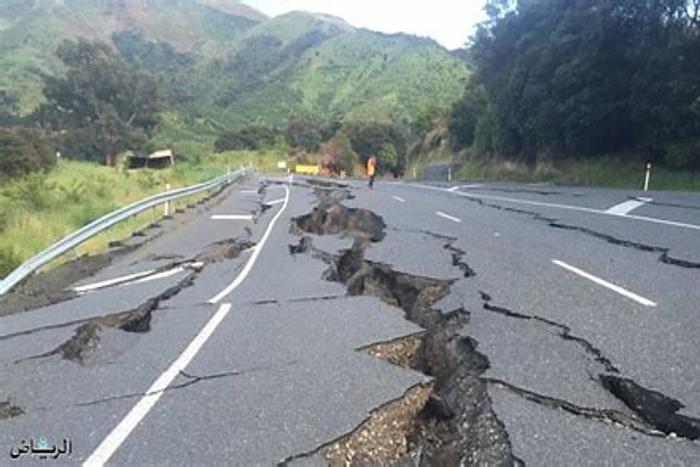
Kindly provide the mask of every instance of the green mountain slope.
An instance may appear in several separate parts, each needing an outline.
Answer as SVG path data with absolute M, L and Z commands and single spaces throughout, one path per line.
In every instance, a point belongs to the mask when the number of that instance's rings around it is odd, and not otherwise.
M 433 41 L 406 35 L 386 35 L 362 29 L 356 29 L 339 19 L 322 15 L 297 12 L 271 19 L 249 30 L 243 42 L 227 59 L 223 66 L 210 72 L 230 75 L 228 86 L 223 86 L 216 117 L 230 126 L 252 121 L 274 126 L 291 114 L 310 117 L 344 115 L 353 118 L 409 119 L 414 115 L 431 108 L 447 108 L 461 92 L 468 74 L 467 66 Z
M 129 60 L 160 74 L 169 84 L 174 110 L 167 120 L 205 134 L 256 123 L 271 126 L 282 125 L 292 117 L 322 119 L 332 117 L 410 121 L 417 115 L 432 109 L 448 108 L 460 94 L 468 74 L 467 65 L 433 41 L 402 34 L 387 35 L 353 27 L 340 18 L 320 14 L 294 12 L 271 19 L 235 0 L 0 0 L 0 89 L 19 98 L 21 111 L 26 114 L 41 102 L 41 73 L 62 73 L 54 52 L 61 39 L 83 37 L 110 42 Z
M 191 53 L 197 57 L 210 57 L 226 50 L 228 45 L 249 28 L 266 19 L 264 15 L 235 0 L 0 0 L 0 88 L 19 98 L 23 114 L 33 110 L 41 100 L 41 73 L 61 73 L 62 69 L 54 53 L 61 40 L 83 38 L 112 42 L 114 37 L 129 31 L 137 31 L 148 40 L 167 44 L 177 51 Z

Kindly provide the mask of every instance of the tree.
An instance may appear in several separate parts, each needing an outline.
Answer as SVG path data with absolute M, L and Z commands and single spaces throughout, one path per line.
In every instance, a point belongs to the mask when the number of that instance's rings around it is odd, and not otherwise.
M 291 147 L 304 149 L 309 152 L 314 152 L 318 151 L 321 144 L 324 141 L 322 136 L 320 127 L 311 121 L 298 119 L 293 119 L 287 127 L 285 135 L 288 143 Z
M 606 153 L 637 152 L 644 159 L 669 155 L 672 148 L 677 162 L 681 153 L 692 153 L 700 137 L 700 120 L 692 105 L 700 96 L 700 33 L 697 22 L 699 2 L 682 0 L 488 0 L 487 4 L 488 20 L 479 27 L 470 50 L 476 69 L 462 99 L 453 108 L 450 125 L 452 139 L 458 146 L 487 145 L 499 155 L 534 162 L 539 156 L 556 157 L 563 156 L 588 157 Z M 687 150 L 678 150 L 679 141 Z
M 451 112 L 448 126 L 453 144 L 458 149 L 470 146 L 474 143 L 478 124 L 480 116 L 484 115 L 487 104 L 487 99 L 483 87 L 476 86 L 471 83 L 466 89 L 463 97 L 454 104 Z
M 255 150 L 273 146 L 277 140 L 277 132 L 269 128 L 261 126 L 251 126 L 237 131 L 227 132 L 221 135 L 215 143 L 215 147 L 218 152 L 233 150 Z
M 11 125 L 17 122 L 18 104 L 18 100 L 13 96 L 9 94 L 4 90 L 0 90 L 0 127 Z
M 405 161 L 407 150 L 406 134 L 404 128 L 388 123 L 364 121 L 347 123 L 342 131 L 347 134 L 353 149 L 360 157 L 362 163 L 365 164 L 370 156 L 374 154 L 378 156 L 378 166 L 380 170 L 387 171 L 397 174 L 401 174 L 405 168 Z
M 19 127 L 12 128 L 0 128 L 0 176 L 14 176 L 27 174 L 38 171 L 51 169 L 56 163 L 56 157 L 53 149 L 46 138 L 40 131 Z
M 64 41 L 58 48 L 57 55 L 67 69 L 65 77 L 44 76 L 44 93 L 48 102 L 40 107 L 38 118 L 43 125 L 62 135 L 61 144 L 64 153 L 71 157 L 88 160 L 99 160 L 109 165 L 113 164 L 115 155 L 125 150 L 143 147 L 147 143 L 149 135 L 157 123 L 162 101 L 157 81 L 149 74 L 127 63 L 106 44 L 81 39 L 77 42 Z

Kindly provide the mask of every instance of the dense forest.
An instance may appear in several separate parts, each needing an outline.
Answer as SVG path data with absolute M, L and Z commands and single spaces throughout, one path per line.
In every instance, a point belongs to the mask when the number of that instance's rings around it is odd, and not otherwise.
M 453 145 L 459 149 L 466 148 L 475 156 L 491 155 L 530 163 L 561 158 L 590 158 L 605 155 L 622 155 L 637 160 L 658 162 L 673 168 L 700 168 L 700 0 L 489 0 L 487 4 L 488 21 L 481 24 L 470 45 L 469 58 L 475 69 L 462 99 L 454 106 L 449 125 Z

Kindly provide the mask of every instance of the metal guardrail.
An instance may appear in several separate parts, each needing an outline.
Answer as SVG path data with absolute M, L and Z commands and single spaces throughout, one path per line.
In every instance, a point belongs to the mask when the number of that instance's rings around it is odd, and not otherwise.
M 0 281 L 0 295 L 5 294 L 20 282 L 42 267 L 98 234 L 103 232 L 111 227 L 153 207 L 181 198 L 209 190 L 213 191 L 221 189 L 246 174 L 246 169 L 241 169 L 235 172 L 229 173 L 206 182 L 157 194 L 110 213 L 77 230 L 28 260 Z

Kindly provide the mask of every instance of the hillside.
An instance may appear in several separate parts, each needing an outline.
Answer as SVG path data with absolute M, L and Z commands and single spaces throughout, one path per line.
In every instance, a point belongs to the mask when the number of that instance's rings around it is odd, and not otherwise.
M 5 90 L 19 99 L 22 113 L 31 112 L 41 100 L 41 73 L 61 73 L 61 68 L 54 52 L 62 39 L 84 38 L 109 42 L 125 32 L 137 32 L 150 41 L 166 44 L 177 51 L 203 57 L 235 39 L 247 29 L 266 19 L 264 15 L 234 0 L 0 0 L 0 90 Z
M 63 70 L 54 53 L 61 39 L 86 38 L 108 42 L 120 51 L 125 58 L 161 75 L 171 85 L 174 110 L 166 120 L 195 129 L 197 134 L 214 134 L 224 129 L 255 123 L 273 126 L 282 124 L 292 116 L 320 119 L 341 116 L 409 121 L 417 115 L 435 108 L 447 108 L 461 94 L 468 72 L 466 64 L 432 41 L 405 35 L 387 35 L 355 28 L 339 18 L 314 13 L 294 12 L 271 19 L 236 0 L 0 0 L 0 89 L 19 99 L 19 113 L 28 114 L 42 101 L 41 73 L 60 74 Z
M 248 31 L 243 46 L 229 58 L 228 69 L 235 78 L 242 81 L 240 88 L 229 88 L 231 100 L 224 99 L 226 110 L 222 116 L 233 121 L 251 112 L 267 123 L 273 124 L 290 112 L 301 114 L 344 115 L 360 118 L 368 116 L 375 118 L 406 118 L 434 106 L 446 107 L 461 93 L 466 75 L 466 66 L 432 41 L 405 35 L 387 35 L 355 28 L 331 18 L 303 13 L 291 13 L 266 22 Z M 260 61 L 260 49 L 266 50 L 265 59 Z M 241 115 L 240 108 L 249 110 Z

